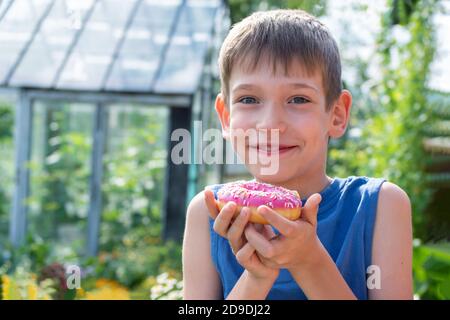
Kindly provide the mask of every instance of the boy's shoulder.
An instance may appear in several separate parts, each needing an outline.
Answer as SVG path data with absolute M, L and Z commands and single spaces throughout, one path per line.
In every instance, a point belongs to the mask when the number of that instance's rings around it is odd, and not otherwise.
M 354 184 L 365 189 L 369 189 L 369 193 L 376 195 L 376 219 L 378 223 L 395 225 L 407 222 L 411 219 L 411 203 L 408 194 L 398 185 L 384 178 L 363 176 L 350 176 L 345 179 L 347 186 Z
M 391 213 L 392 212 L 404 212 L 405 215 L 409 216 L 411 213 L 411 206 L 410 199 L 407 193 L 400 187 L 394 183 L 387 181 L 381 185 L 379 194 L 378 203 L 378 211 L 383 212 Z
M 375 197 L 370 197 L 376 206 L 376 213 L 375 211 L 376 223 L 379 226 L 376 230 L 384 230 L 388 228 L 396 227 L 409 224 L 411 221 L 412 210 L 410 200 L 408 194 L 398 185 L 384 178 L 363 176 L 350 176 L 342 180 L 348 189 L 353 190 L 359 189 L 357 193 L 367 192 Z M 354 184 L 355 188 L 350 187 Z
M 207 209 L 206 203 L 205 200 L 205 190 L 201 190 L 192 198 L 188 206 L 188 210 L 191 209 L 191 210 L 198 209 Z
M 197 223 L 199 222 L 203 222 L 203 223 L 208 221 L 209 212 L 208 209 L 205 199 L 205 191 L 203 190 L 199 192 L 191 199 L 191 200 L 188 206 L 186 216 L 187 214 L 187 219 L 192 220 L 193 220 Z

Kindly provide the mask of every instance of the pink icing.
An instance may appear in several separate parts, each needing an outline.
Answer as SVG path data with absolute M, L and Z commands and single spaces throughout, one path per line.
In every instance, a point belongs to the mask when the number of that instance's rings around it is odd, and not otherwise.
M 246 206 L 257 207 L 261 205 L 266 205 L 275 209 L 284 208 L 288 209 L 301 207 L 302 202 L 297 191 L 290 190 L 282 187 L 260 182 L 239 180 L 241 181 L 230 182 L 224 185 L 217 193 L 218 199 L 225 202 L 232 201 L 241 206 Z

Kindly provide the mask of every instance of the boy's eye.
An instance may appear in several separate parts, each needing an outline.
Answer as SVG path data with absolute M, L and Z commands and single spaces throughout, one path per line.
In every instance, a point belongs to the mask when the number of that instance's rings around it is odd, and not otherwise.
M 300 104 L 308 103 L 310 101 L 305 98 L 298 96 L 293 98 L 289 101 L 289 103 Z
M 257 103 L 257 100 L 255 98 L 251 97 L 244 97 L 240 99 L 239 102 L 246 104 L 250 104 Z

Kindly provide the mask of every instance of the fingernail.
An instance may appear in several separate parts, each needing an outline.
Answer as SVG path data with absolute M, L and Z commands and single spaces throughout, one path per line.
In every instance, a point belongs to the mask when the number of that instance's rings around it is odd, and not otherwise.
M 245 207 L 241 209 L 241 213 L 239 214 L 243 215 L 241 216 L 245 218 L 248 214 L 248 209 Z

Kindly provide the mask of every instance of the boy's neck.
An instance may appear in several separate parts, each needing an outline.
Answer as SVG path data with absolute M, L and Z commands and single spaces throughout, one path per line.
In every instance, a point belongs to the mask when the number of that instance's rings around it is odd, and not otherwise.
M 277 183 L 277 185 L 293 190 L 297 191 L 302 199 L 307 199 L 315 193 L 319 193 L 323 191 L 326 187 L 330 185 L 333 179 L 329 177 L 325 173 L 322 175 L 313 177 L 309 177 L 304 176 L 300 177 L 296 177 L 290 180 Z M 265 182 L 257 178 L 254 178 L 259 182 Z

